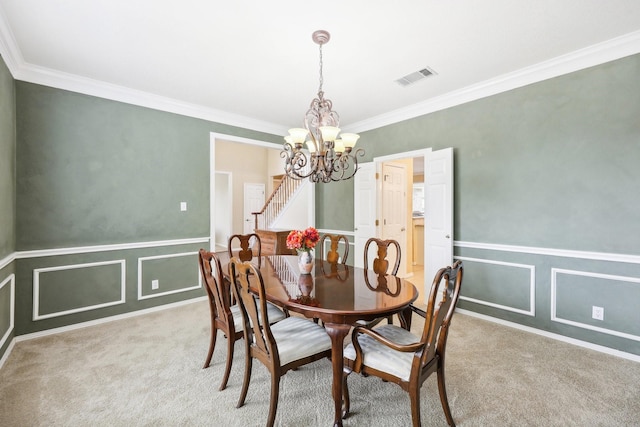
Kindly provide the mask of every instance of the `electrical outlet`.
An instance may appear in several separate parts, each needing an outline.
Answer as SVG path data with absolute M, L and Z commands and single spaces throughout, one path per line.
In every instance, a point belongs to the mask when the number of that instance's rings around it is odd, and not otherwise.
M 156 280 L 152 280 L 151 284 L 152 290 L 157 290 L 159 287 L 159 282 L 156 278 Z
M 604 320 L 604 307 L 592 306 L 592 318 L 598 320 Z
M 187 202 L 180 202 L 180 210 L 183 211 L 187 211 Z

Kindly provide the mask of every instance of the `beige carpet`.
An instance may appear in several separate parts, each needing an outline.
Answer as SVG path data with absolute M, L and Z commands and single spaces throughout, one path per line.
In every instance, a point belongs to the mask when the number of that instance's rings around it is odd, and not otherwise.
M 228 389 L 217 391 L 224 365 L 225 340 L 220 335 L 211 368 L 201 369 L 207 351 L 209 322 L 206 302 L 199 302 L 146 315 L 17 343 L 0 373 L 0 426 L 263 426 L 266 421 L 269 397 L 269 377 L 265 368 L 256 362 L 246 405 L 239 409 L 235 408 L 242 380 L 243 344 L 238 342 Z M 640 364 L 456 313 L 450 335 L 447 365 L 447 384 L 453 416 L 458 426 L 640 426 Z M 330 361 L 323 360 L 285 375 L 282 381 L 276 426 L 330 426 L 333 420 Z M 352 414 L 344 422 L 345 426 L 406 426 L 411 424 L 408 396 L 398 386 L 354 374 L 349 377 L 352 400 Z M 435 378 L 430 378 L 422 387 L 422 413 L 424 426 L 446 426 L 438 397 Z

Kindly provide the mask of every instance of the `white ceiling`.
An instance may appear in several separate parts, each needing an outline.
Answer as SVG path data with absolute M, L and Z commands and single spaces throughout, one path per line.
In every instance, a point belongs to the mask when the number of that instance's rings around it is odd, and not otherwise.
M 329 0 L 311 3 L 294 0 L 207 0 L 0 0 L 0 51 L 14 78 L 278 134 L 302 124 L 302 117 L 318 88 L 318 46 L 311 41 L 312 31 L 323 28 L 331 33 L 331 41 L 323 47 L 325 96 L 333 101 L 344 129 L 362 131 L 628 55 L 640 52 L 640 0 L 410 0 L 395 2 L 384 0 Z M 393 81 L 427 66 L 438 74 L 405 88 Z

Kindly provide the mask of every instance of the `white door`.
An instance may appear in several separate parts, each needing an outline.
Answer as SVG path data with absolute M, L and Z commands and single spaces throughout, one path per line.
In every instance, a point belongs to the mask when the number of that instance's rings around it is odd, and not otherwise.
M 255 216 L 251 213 L 260 211 L 264 205 L 265 201 L 265 184 L 258 184 L 244 183 L 244 202 L 243 206 L 244 216 L 243 215 L 244 221 L 243 234 L 249 234 L 253 232 L 255 228 Z
M 364 264 L 364 246 L 369 237 L 376 237 L 376 189 L 375 166 L 373 162 L 365 163 L 359 165 L 359 169 L 354 178 L 354 262 L 354 266 L 362 268 Z
M 433 151 L 426 155 L 425 164 L 425 257 L 425 291 L 424 296 L 428 295 L 428 289 L 438 269 L 450 265 L 453 260 L 453 147 L 441 150 Z
M 381 210 L 381 239 L 392 239 L 397 241 L 404 252 L 408 252 L 406 249 L 407 209 L 407 193 L 406 195 L 407 183 L 406 168 L 404 164 L 388 162 L 384 162 L 382 166 L 381 187 L 382 185 Z M 397 275 L 402 276 L 406 276 L 406 265 L 407 255 L 405 254 L 401 259 L 401 264 Z M 389 252 L 388 258 L 392 264 L 397 254 Z

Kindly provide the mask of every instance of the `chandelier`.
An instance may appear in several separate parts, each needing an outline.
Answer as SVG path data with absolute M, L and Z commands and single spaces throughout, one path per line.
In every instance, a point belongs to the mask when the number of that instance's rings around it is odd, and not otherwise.
M 352 133 L 342 133 L 338 139 L 340 133 L 338 113 L 332 110 L 332 101 L 324 98 L 322 66 L 322 46 L 329 41 L 330 35 L 327 31 L 319 30 L 312 34 L 313 41 L 319 45 L 320 71 L 319 76 L 319 87 L 317 97 L 312 102 L 304 118 L 304 128 L 294 128 L 289 130 L 289 135 L 284 137 L 285 141 L 281 155 L 285 160 L 285 173 L 290 177 L 296 179 L 308 178 L 312 182 L 316 183 L 320 182 L 325 183 L 353 178 L 358 169 L 357 156 L 364 156 L 364 150 L 360 148 L 354 151 L 354 147 L 360 135 Z

